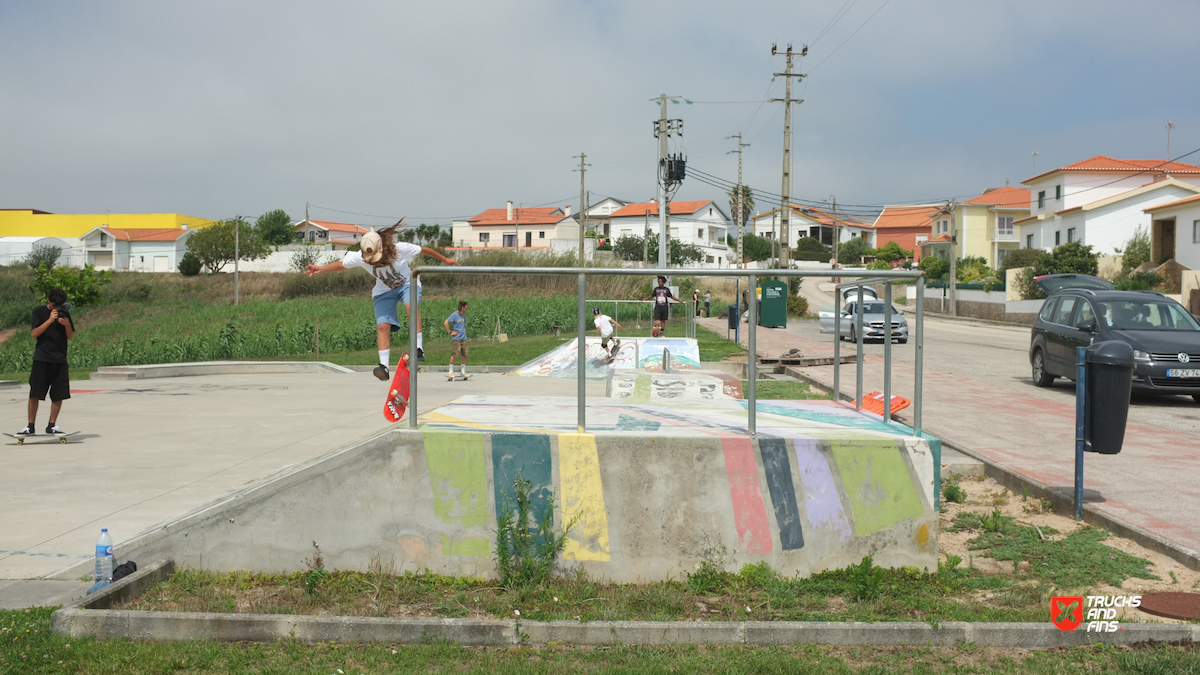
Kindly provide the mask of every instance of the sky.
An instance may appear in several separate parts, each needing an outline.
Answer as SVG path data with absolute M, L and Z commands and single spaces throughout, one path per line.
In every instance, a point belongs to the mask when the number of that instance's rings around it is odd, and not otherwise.
M 880 205 L 961 199 L 1096 155 L 1141 159 L 1166 157 L 1169 120 L 1172 158 L 1200 149 L 1200 63 L 1194 41 L 1200 2 L 911 0 L 749 1 L 508 0 L 443 2 L 212 0 L 203 3 L 0 0 L 0 208 L 32 208 L 58 213 L 181 213 L 204 218 L 253 217 L 280 207 L 292 216 L 366 224 L 447 223 L 506 205 L 579 207 L 581 152 L 587 155 L 586 187 L 593 203 L 605 197 L 642 202 L 655 196 L 658 143 L 652 134 L 659 94 L 678 96 L 668 114 L 685 122 L 670 151 L 686 154 L 689 169 L 735 183 L 739 169 L 732 134 L 743 133 L 743 182 L 755 190 L 758 211 L 776 207 L 782 190 L 783 105 L 766 99 L 784 97 L 784 57 L 771 55 L 772 44 L 809 49 L 793 70 L 808 75 L 794 86 L 791 196 L 866 212 Z M 723 191 L 690 174 L 673 199 L 729 201 Z M 1200 164 L 1200 151 L 1181 161 Z

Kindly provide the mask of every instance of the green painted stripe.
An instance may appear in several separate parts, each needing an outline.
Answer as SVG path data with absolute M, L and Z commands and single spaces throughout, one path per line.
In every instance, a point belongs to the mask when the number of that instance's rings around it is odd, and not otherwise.
M 903 519 L 921 517 L 925 510 L 916 486 L 909 472 L 901 450 L 895 441 L 885 440 L 835 440 L 830 442 L 831 451 L 841 475 L 845 493 L 851 505 L 855 523 L 855 536 L 862 536 L 885 528 Z
M 491 522 L 489 511 L 486 472 L 485 434 L 475 433 L 423 431 L 426 458 L 432 490 L 434 511 L 444 524 L 466 527 L 489 526 Z
M 640 375 L 636 378 L 633 399 L 648 400 L 651 392 L 651 379 L 649 375 Z
M 490 540 L 483 538 L 468 538 L 457 541 L 453 541 L 443 533 L 440 537 L 442 548 L 442 555 L 478 557 L 490 557 L 492 551 Z

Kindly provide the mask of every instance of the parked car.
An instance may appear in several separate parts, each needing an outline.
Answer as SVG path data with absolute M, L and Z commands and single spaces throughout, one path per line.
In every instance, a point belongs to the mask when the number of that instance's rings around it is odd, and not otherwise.
M 1114 291 L 1111 283 L 1093 276 L 1060 274 L 1039 277 L 1035 280 L 1049 295 L 1033 324 L 1031 332 L 1030 360 L 1034 385 L 1049 387 L 1057 376 L 1074 379 L 1076 371 L 1075 357 L 1076 347 L 1098 341 L 1121 340 L 1134 348 L 1135 366 L 1132 383 L 1134 391 L 1189 395 L 1200 404 L 1200 323 L 1182 305 L 1160 293 L 1143 291 Z
M 884 340 L 885 309 L 884 302 L 864 297 L 863 308 L 863 340 L 873 339 Z M 847 303 L 842 309 L 840 334 L 843 339 L 848 337 L 852 341 L 857 341 L 857 320 L 856 316 L 857 302 L 856 296 L 853 301 Z M 908 325 L 902 311 L 892 306 L 892 336 L 896 343 L 905 344 L 908 338 Z M 819 312 L 819 329 L 821 333 L 834 333 L 834 312 Z

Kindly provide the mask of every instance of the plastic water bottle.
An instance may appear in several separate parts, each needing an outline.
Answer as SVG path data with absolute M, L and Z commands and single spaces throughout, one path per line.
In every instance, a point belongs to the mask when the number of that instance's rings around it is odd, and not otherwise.
M 107 581 L 111 579 L 113 572 L 113 557 L 112 550 L 113 542 L 111 537 L 108 532 L 107 528 L 103 528 L 96 542 L 95 553 L 95 566 L 94 579 L 96 582 Z

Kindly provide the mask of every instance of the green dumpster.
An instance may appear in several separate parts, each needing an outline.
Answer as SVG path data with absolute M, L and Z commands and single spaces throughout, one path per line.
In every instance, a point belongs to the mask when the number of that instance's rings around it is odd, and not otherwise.
M 762 292 L 761 296 L 759 325 L 766 327 L 776 327 L 781 328 L 786 327 L 787 305 L 788 287 L 786 283 L 775 280 L 767 280 L 761 283 Z

